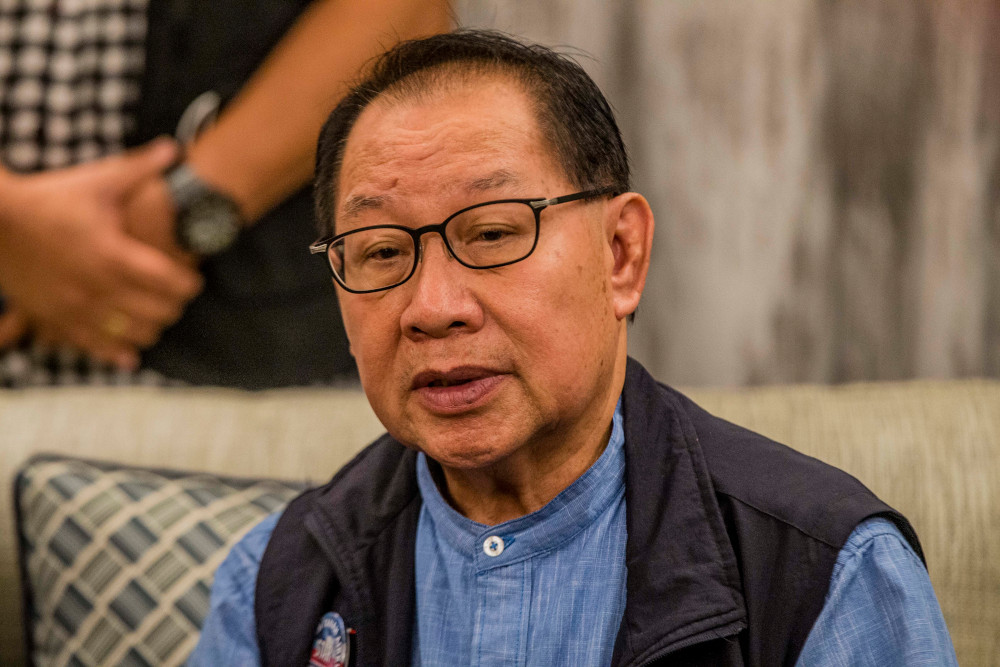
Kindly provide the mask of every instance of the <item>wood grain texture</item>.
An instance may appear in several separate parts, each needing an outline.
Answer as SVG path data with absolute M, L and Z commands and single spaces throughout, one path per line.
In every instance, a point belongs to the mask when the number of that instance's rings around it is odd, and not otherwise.
M 633 353 L 660 377 L 687 385 L 730 385 L 1000 375 L 1000 4 L 986 0 L 846 0 L 835 3 L 801 0 L 743 3 L 732 0 L 598 2 L 487 0 L 458 0 L 455 7 L 463 25 L 499 28 L 547 44 L 585 51 L 580 62 L 598 81 L 615 107 L 632 155 L 636 189 L 648 196 L 658 220 L 652 272 L 630 343 Z

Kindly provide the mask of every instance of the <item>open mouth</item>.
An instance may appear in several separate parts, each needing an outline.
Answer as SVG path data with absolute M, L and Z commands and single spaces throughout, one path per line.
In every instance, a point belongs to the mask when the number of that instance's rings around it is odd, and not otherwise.
M 480 368 L 460 368 L 449 371 L 426 371 L 417 375 L 414 379 L 412 386 L 425 406 L 434 412 L 445 414 L 456 414 L 485 403 L 503 383 L 507 374 Z
M 431 387 L 445 387 L 458 386 L 466 384 L 474 380 L 468 379 L 454 380 L 442 379 L 433 380 L 426 386 Z
M 449 371 L 426 371 L 418 374 L 414 379 L 412 385 L 413 389 L 432 388 L 445 388 L 462 386 L 497 375 L 495 372 L 480 368 L 467 368 L 454 369 Z

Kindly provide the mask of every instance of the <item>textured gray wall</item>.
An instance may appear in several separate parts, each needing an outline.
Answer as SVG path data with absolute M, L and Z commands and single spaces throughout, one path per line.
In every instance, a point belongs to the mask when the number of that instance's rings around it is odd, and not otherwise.
M 636 188 L 650 199 L 658 223 L 652 271 L 631 341 L 631 351 L 661 378 L 676 384 L 724 385 L 1000 375 L 1000 3 L 983 0 L 772 0 L 754 3 L 731 1 L 457 0 L 455 8 L 463 25 L 501 28 L 539 42 L 585 51 L 580 61 L 605 90 L 616 109 L 632 154 Z

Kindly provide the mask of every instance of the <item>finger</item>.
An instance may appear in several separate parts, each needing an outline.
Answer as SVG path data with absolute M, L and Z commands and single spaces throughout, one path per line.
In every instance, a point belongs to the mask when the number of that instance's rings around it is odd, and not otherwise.
M 106 289 L 98 289 L 85 283 L 83 279 L 74 279 L 70 278 L 55 286 L 46 293 L 48 298 L 36 309 L 30 311 L 26 308 L 19 307 L 36 337 L 39 331 L 50 331 L 55 332 L 70 331 L 79 326 L 89 326 L 94 317 L 94 312 L 101 312 L 100 308 L 104 305 L 101 295 Z
M 8 310 L 0 315 L 0 351 L 15 344 L 24 336 L 27 330 L 27 320 L 24 314 L 17 310 Z
M 130 371 L 139 367 L 139 353 L 136 347 L 126 342 L 109 336 L 98 327 L 77 326 L 70 329 L 63 329 L 49 330 L 48 337 L 56 342 L 74 347 L 97 361 L 108 364 L 120 369 Z
M 130 288 L 121 292 L 115 303 L 117 309 L 133 318 L 137 321 L 161 328 L 175 323 L 183 313 L 188 301 L 167 297 L 144 290 Z
M 160 174 L 177 160 L 179 149 L 176 142 L 168 137 L 160 137 L 142 146 L 111 157 L 106 158 L 96 165 L 99 176 L 104 178 L 117 192 L 126 193 L 145 180 Z
M 111 309 L 99 320 L 92 325 L 96 329 L 100 330 L 105 338 L 116 343 L 139 348 L 147 348 L 156 343 L 165 327 L 168 323 L 130 315 L 126 309 Z
M 163 178 L 154 178 L 145 182 L 128 195 L 124 211 L 126 223 L 124 229 L 132 237 L 165 252 L 172 258 L 192 267 L 196 267 L 198 258 L 179 246 L 176 234 L 176 207 Z
M 113 292 L 95 296 L 87 316 L 88 326 L 101 330 L 107 337 L 141 348 L 150 347 L 159 339 L 162 331 L 180 318 L 188 301 L 154 293 L 124 285 L 118 285 Z
M 109 338 L 96 328 L 78 322 L 70 326 L 60 323 L 45 322 L 47 323 L 33 323 L 32 334 L 35 341 L 50 349 L 63 348 L 70 348 L 98 362 L 110 365 L 127 370 L 133 370 L 138 366 L 139 358 L 137 350 L 126 343 L 117 342 Z
M 185 302 L 197 295 L 202 290 L 203 280 L 201 274 L 193 267 L 174 259 L 157 249 L 127 237 L 122 237 L 114 254 L 110 259 L 113 267 L 112 284 L 124 284 L 131 288 L 146 291 Z
M 181 272 L 188 273 L 195 287 L 200 287 L 201 277 L 191 269 L 174 263 L 156 250 L 137 242 L 130 242 L 119 247 L 133 246 L 132 255 L 126 255 L 130 251 L 118 252 L 105 273 L 73 302 L 81 307 L 62 310 L 57 317 L 49 317 L 64 328 L 82 320 L 85 327 L 103 332 L 106 337 L 141 348 L 149 347 L 158 340 L 163 329 L 179 319 L 195 290 L 165 287 L 163 282 L 151 278 L 140 269 L 130 274 L 129 270 L 139 254 L 139 263 L 146 254 L 154 265 L 162 263 Z

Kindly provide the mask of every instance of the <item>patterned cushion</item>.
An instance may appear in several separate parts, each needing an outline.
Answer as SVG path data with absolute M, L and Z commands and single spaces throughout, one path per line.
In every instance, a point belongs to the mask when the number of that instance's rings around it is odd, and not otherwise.
M 233 544 L 261 519 L 282 507 L 303 488 L 299 485 L 268 480 L 227 479 L 198 473 L 137 469 L 68 458 L 36 457 L 18 475 L 16 491 L 23 584 L 25 592 L 28 650 L 37 667 L 53 665 L 181 665 L 193 648 L 209 605 L 209 593 L 214 572 Z

